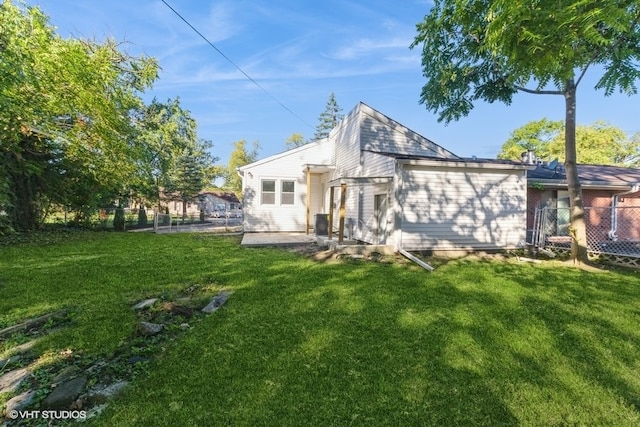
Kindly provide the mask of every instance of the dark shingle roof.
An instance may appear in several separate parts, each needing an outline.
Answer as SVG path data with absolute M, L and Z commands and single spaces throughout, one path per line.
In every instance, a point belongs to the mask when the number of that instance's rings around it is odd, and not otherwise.
M 578 174 L 581 181 L 588 182 L 599 182 L 614 185 L 632 185 L 640 183 L 640 169 L 608 165 L 592 165 L 580 164 L 578 167 Z M 562 182 L 566 182 L 566 172 L 564 166 L 560 164 L 553 169 L 543 165 L 537 165 L 536 169 L 528 171 L 528 176 L 529 180 L 555 180 Z

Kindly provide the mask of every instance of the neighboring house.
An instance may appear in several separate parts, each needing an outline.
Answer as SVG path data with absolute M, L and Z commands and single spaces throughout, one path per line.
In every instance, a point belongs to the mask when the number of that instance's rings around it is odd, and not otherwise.
M 207 191 L 205 192 L 201 192 L 197 198 L 201 207 L 204 211 L 206 216 L 222 216 L 226 213 L 234 213 L 234 216 L 239 216 L 238 213 L 241 212 L 241 205 L 239 200 L 233 192 L 217 191 Z
M 203 191 L 198 194 L 198 196 L 187 202 L 187 206 L 186 213 L 191 216 L 199 215 L 203 209 L 205 216 L 224 216 L 226 213 L 233 214 L 233 216 L 241 216 L 241 205 L 239 200 L 235 194 L 231 192 L 219 191 Z M 170 212 L 177 214 L 182 214 L 183 210 L 183 202 L 178 198 L 171 199 L 167 197 L 166 203 L 169 208 Z
M 582 189 L 584 205 L 586 209 L 585 216 L 589 241 L 595 246 L 607 241 L 626 240 L 640 240 L 640 170 L 618 166 L 592 165 L 579 164 L 578 173 Z M 551 224 L 546 226 L 545 232 L 553 237 L 569 236 L 569 194 L 564 166 L 556 161 L 549 163 L 538 163 L 535 169 L 528 172 L 528 189 L 527 230 L 534 230 L 536 209 L 546 207 L 551 213 Z
M 526 170 L 531 167 L 516 162 L 482 159 L 463 159 L 361 102 L 332 130 L 327 138 L 248 164 L 238 169 L 243 181 L 244 232 L 272 232 L 285 231 L 310 232 L 313 227 L 319 235 L 324 221 L 328 221 L 328 232 L 337 231 L 337 239 L 349 238 L 366 243 L 390 245 L 396 249 L 440 251 L 457 250 L 486 250 L 516 248 L 524 242 L 526 229 Z

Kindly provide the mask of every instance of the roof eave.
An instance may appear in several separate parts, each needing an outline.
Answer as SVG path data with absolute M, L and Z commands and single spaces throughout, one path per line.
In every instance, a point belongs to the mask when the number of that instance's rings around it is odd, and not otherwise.
M 400 158 L 397 160 L 399 165 L 420 166 L 446 167 L 457 168 L 481 169 L 518 170 L 534 170 L 535 166 L 524 164 L 512 163 L 514 164 L 492 162 L 488 161 L 458 160 L 457 161 L 447 160 L 417 159 L 404 159 Z
M 637 183 L 615 183 L 604 181 L 585 181 L 581 180 L 580 184 L 583 189 L 619 190 L 627 190 L 632 188 Z M 546 189 L 563 189 L 568 187 L 568 184 L 566 180 L 549 179 L 542 179 L 530 178 L 528 181 L 528 186 L 532 187 L 536 185 L 542 185 Z

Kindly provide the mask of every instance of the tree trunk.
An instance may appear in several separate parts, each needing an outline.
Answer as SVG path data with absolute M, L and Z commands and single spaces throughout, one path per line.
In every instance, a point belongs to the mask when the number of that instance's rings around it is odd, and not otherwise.
M 570 223 L 569 231 L 572 238 L 571 256 L 575 263 L 588 263 L 587 248 L 587 243 L 584 202 L 580 183 L 577 168 L 576 131 L 576 86 L 574 80 L 570 79 L 566 84 L 565 97 L 566 107 L 565 130 L 565 165 L 569 196 L 570 198 Z
M 182 201 L 182 219 L 184 225 L 186 219 L 187 213 L 187 199 L 183 198 Z

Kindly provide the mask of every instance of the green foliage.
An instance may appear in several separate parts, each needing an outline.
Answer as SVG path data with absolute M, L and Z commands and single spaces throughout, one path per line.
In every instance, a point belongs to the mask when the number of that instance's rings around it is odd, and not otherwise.
M 134 188 L 136 198 L 150 204 L 159 202 L 162 192 L 178 192 L 178 198 L 189 197 L 199 185 L 207 185 L 213 178 L 213 163 L 218 159 L 210 155 L 211 142 L 197 139 L 197 124 L 188 111 L 182 108 L 179 98 L 162 103 L 154 99 L 150 104 L 138 109 L 134 115 L 138 139 L 142 144 L 143 149 L 138 171 L 138 180 Z M 204 184 L 197 184 L 200 180 Z
M 314 135 L 311 141 L 315 141 L 327 137 L 332 129 L 342 120 L 343 116 L 341 113 L 342 110 L 336 100 L 333 91 L 329 96 L 325 109 L 320 115 L 318 119 L 318 124 Z
M 138 226 L 141 227 L 146 227 L 148 223 L 147 213 L 145 208 L 141 207 L 138 212 Z
M 423 71 L 427 81 L 422 90 L 421 101 L 430 110 L 439 114 L 439 120 L 449 122 L 468 115 L 476 101 L 511 103 L 513 95 L 531 83 L 535 87 L 528 92 L 564 94 L 568 82 L 578 76 L 577 84 L 585 71 L 593 65 L 600 65 L 604 71 L 595 87 L 610 95 L 616 88 L 625 93 L 636 94 L 636 82 L 640 77 L 638 62 L 640 58 L 640 11 L 636 0 L 591 2 L 583 1 L 562 2 L 546 0 L 529 3 L 514 2 L 509 0 L 476 0 L 465 2 L 450 0 L 437 0 L 422 22 L 417 25 L 418 34 L 410 47 L 421 46 Z M 548 90 L 550 85 L 557 90 Z
M 6 211 L 10 225 L 18 229 L 31 229 L 38 226 L 49 203 L 65 205 L 80 213 L 88 206 L 95 206 L 123 192 L 136 168 L 139 146 L 135 141 L 129 112 L 143 104 L 138 93 L 151 85 L 157 75 L 157 65 L 155 59 L 144 57 L 136 58 L 119 51 L 120 46 L 112 39 L 101 43 L 76 39 L 63 39 L 56 35 L 46 16 L 37 8 L 5 1 L 0 6 L 0 44 L 2 48 L 0 64 L 0 163 L 0 206 Z
M 250 150 L 247 149 L 247 143 L 245 139 L 234 142 L 234 149 L 231 153 L 224 177 L 224 187 L 232 191 L 240 198 L 242 191 L 242 182 L 237 172 L 237 168 L 256 161 L 259 152 L 260 146 L 258 141 L 254 141 Z
M 559 121 L 552 121 L 545 118 L 544 119 L 527 123 L 512 132 L 509 138 L 503 145 L 497 157 L 501 159 L 520 160 L 523 152 L 530 151 L 534 151 L 539 158 L 546 159 L 551 157 L 551 150 L 549 147 L 553 141 L 562 136 L 563 126 L 563 122 Z
M 116 231 L 125 231 L 125 214 L 124 209 L 120 208 L 116 208 L 115 211 L 115 215 L 113 223 L 114 229 Z
M 285 141 L 285 145 L 287 149 L 291 149 L 299 147 L 305 144 L 303 135 L 299 133 L 294 133 Z
M 588 126 L 576 126 L 576 143 L 577 155 L 580 163 L 629 166 L 636 166 L 640 152 L 640 140 L 628 137 L 622 130 L 605 122 L 597 122 Z M 552 121 L 546 119 L 530 122 L 513 131 L 508 140 L 504 143 L 497 157 L 503 159 L 520 160 L 522 153 L 530 150 L 534 151 L 537 157 L 544 160 L 558 159 L 561 163 L 565 160 L 564 139 L 564 125 L 562 121 Z
M 183 149 L 182 151 L 173 161 L 167 177 L 164 181 L 164 189 L 168 195 L 177 196 L 182 201 L 183 211 L 183 216 L 186 216 L 186 211 L 187 203 L 196 197 L 201 190 L 211 183 L 213 179 L 212 168 L 212 161 L 208 151 L 211 145 L 208 141 L 201 140 L 194 146 Z

